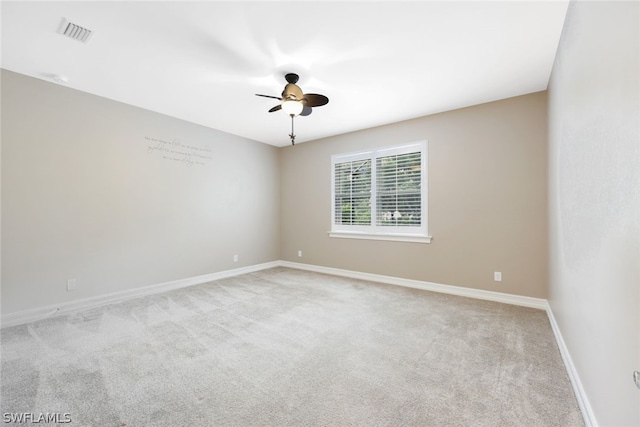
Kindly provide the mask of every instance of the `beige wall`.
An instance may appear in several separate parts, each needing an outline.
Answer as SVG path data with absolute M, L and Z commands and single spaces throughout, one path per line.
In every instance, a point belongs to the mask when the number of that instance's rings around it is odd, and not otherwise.
M 640 392 L 632 382 L 632 372 L 640 369 L 640 36 L 640 4 L 636 2 L 603 2 L 577 1 L 570 4 L 549 87 L 550 281 L 549 301 L 597 421 L 602 426 L 640 426 Z
M 99 97 L 3 70 L 2 83 L 2 315 L 10 313 L 277 260 L 279 256 L 279 158 L 277 148 Z M 71 278 L 77 279 L 77 291 L 66 292 L 66 281 Z M 239 263 L 233 263 L 233 254 L 239 254 Z
M 328 138 L 281 149 L 281 258 L 290 261 L 508 293 L 545 298 L 547 286 L 547 156 L 546 91 Z M 330 210 L 331 154 L 428 139 L 429 175 L 429 231 L 434 239 L 428 244 L 330 238 Z M 493 282 L 493 271 L 503 272 L 503 282 Z M 297 256 L 297 250 L 302 250 L 303 258 Z

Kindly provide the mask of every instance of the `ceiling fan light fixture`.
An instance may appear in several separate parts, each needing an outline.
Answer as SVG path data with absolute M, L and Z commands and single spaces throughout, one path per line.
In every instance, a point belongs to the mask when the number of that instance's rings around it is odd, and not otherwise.
M 300 114 L 303 110 L 303 105 L 301 101 L 293 100 L 285 100 L 282 104 L 282 109 L 285 113 L 286 114 L 290 116 L 296 116 Z

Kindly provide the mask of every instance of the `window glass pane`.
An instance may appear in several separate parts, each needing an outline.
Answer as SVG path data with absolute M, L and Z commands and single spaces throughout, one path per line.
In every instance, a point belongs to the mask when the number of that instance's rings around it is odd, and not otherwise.
M 335 224 L 340 225 L 371 225 L 371 160 L 362 160 L 339 163 L 335 163 L 335 186 L 334 190 L 335 202 Z
M 421 226 L 421 152 L 411 153 L 379 157 L 376 162 L 376 224 L 382 226 Z

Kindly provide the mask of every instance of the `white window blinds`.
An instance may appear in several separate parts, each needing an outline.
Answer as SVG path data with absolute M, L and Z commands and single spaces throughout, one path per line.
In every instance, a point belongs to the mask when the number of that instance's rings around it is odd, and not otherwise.
M 334 173 L 335 179 L 334 191 L 335 209 L 334 214 L 336 223 L 343 225 L 371 225 L 371 159 L 363 159 L 365 160 L 348 161 L 336 164 Z
M 425 142 L 382 148 L 370 151 L 332 156 L 332 232 L 422 236 L 427 238 L 426 209 L 427 205 L 426 186 L 427 147 Z
M 421 210 L 422 204 L 421 153 L 417 151 L 411 153 L 379 157 L 376 162 L 376 224 L 380 226 L 421 226 Z

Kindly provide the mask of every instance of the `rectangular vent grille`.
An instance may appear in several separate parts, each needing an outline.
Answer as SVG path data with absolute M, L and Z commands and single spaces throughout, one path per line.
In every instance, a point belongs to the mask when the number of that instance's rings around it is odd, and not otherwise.
M 79 41 L 83 43 L 87 43 L 91 37 L 93 33 L 92 31 L 88 29 L 68 21 L 64 17 L 60 27 L 59 33 L 64 35 L 72 39 Z

